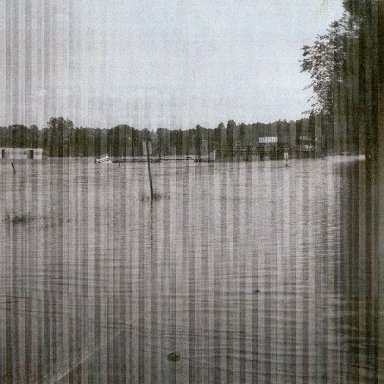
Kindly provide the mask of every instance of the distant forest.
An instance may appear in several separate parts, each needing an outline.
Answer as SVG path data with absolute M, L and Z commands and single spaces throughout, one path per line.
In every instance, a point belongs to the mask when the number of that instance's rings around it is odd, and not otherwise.
M 46 155 L 52 157 L 69 157 L 109 155 L 114 157 L 139 156 L 143 154 L 142 142 L 150 139 L 154 156 L 169 156 L 198 155 L 215 150 L 218 158 L 232 157 L 244 148 L 255 149 L 260 146 L 259 137 L 278 136 L 278 145 L 295 152 L 302 144 L 315 147 L 315 153 L 328 154 L 345 152 L 354 153 L 365 153 L 369 163 L 377 154 L 379 110 L 378 105 L 379 80 L 383 77 L 379 70 L 378 54 L 376 50 L 379 6 L 380 2 L 375 1 L 343 0 L 345 11 L 340 19 L 331 23 L 325 34 L 317 36 L 312 45 L 305 45 L 302 49 L 301 71 L 310 75 L 311 83 L 307 86 L 314 91 L 311 100 L 311 109 L 306 117 L 295 121 L 278 121 L 270 123 L 237 124 L 232 120 L 210 129 L 199 125 L 192 129 L 187 130 L 159 128 L 155 131 L 139 130 L 124 124 L 108 129 L 81 127 L 74 127 L 72 121 L 59 117 L 51 118 L 44 128 L 40 129 L 36 126 L 13 125 L 6 127 L 0 127 L 0 147 L 20 147 L 43 148 Z
M 6 127 L 0 127 L 0 147 L 43 148 L 46 156 L 53 157 L 79 157 L 98 156 L 102 154 L 108 154 L 114 157 L 137 156 L 143 155 L 143 141 L 151 140 L 153 156 L 180 156 L 197 155 L 215 150 L 219 158 L 231 157 L 236 151 L 245 148 L 256 148 L 259 144 L 259 137 L 276 136 L 280 145 L 294 149 L 303 137 L 315 144 L 321 142 L 322 150 L 328 152 L 357 151 L 358 142 L 351 142 L 345 137 L 340 137 L 335 133 L 331 119 L 311 113 L 309 117 L 294 121 L 278 121 L 271 123 L 236 124 L 232 119 L 225 124 L 221 123 L 215 128 L 208 129 L 199 125 L 189 130 L 159 128 L 155 131 L 136 129 L 128 125 L 118 125 L 109 129 L 104 129 L 84 127 L 74 127 L 72 121 L 62 118 L 51 118 L 44 129 L 39 129 L 35 124 L 29 127 L 22 125 L 13 125 Z

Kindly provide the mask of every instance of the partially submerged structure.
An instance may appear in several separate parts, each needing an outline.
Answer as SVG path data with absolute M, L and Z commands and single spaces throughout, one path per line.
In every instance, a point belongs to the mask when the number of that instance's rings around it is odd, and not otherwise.
M 279 158 L 278 157 L 278 147 L 279 141 L 277 136 L 261 136 L 258 140 L 259 143 L 258 148 L 258 152 L 260 160 L 275 159 Z
M 11 159 L 18 160 L 33 159 L 42 159 L 43 155 L 43 149 L 41 148 L 0 148 L 0 159 Z

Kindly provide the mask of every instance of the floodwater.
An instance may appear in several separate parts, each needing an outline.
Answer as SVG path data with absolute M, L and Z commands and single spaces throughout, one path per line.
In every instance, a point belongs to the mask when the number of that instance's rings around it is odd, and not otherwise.
M 15 175 L 9 162 L 0 162 L 0 383 L 365 383 L 373 383 L 378 346 L 372 324 L 375 313 L 370 295 L 370 285 L 366 255 L 364 189 L 364 161 L 347 157 L 330 157 L 326 159 L 292 160 L 287 168 L 282 161 L 243 163 L 221 163 L 165 162 L 152 165 L 154 188 L 162 197 L 150 204 L 146 163 L 95 164 L 92 159 L 48 159 L 41 161 L 15 161 Z

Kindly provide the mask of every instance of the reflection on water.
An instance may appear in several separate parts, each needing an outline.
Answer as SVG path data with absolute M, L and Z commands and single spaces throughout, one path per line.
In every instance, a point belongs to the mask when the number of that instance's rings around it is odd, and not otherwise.
M 370 292 L 364 228 L 365 208 L 360 197 L 364 195 L 364 164 L 347 158 L 329 158 L 325 160 L 295 160 L 288 169 L 279 162 L 198 164 L 186 162 L 153 164 L 155 189 L 164 197 L 151 205 L 140 197 L 147 192 L 146 164 L 95 164 L 90 160 L 52 160 L 16 163 L 16 176 L 9 163 L 1 163 L 0 298 L 0 383 L 324 383 L 370 383 L 374 374 L 377 343 L 371 325 L 375 312 Z M 173 351 L 181 355 L 177 362 L 168 357 Z

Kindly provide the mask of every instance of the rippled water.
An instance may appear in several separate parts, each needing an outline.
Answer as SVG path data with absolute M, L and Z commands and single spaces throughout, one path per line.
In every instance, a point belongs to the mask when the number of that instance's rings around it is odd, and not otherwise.
M 364 194 L 364 166 L 355 159 L 334 157 L 323 160 L 292 160 L 288 168 L 281 162 L 195 164 L 191 162 L 165 162 L 152 165 L 155 190 L 163 196 L 151 206 L 146 198 L 149 193 L 145 163 L 96 165 L 89 159 L 49 159 L 39 162 L 15 162 L 16 175 L 8 162 L 1 162 L 0 299 L 0 383 L 349 383 L 372 382 L 377 341 L 370 329 L 371 314 L 364 248 L 364 207 L 359 198 Z M 175 362 L 168 358 L 171 352 L 178 352 L 181 358 Z

